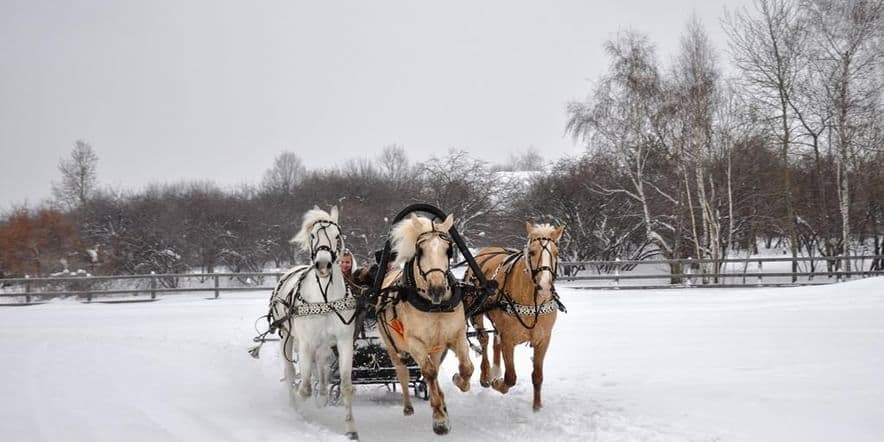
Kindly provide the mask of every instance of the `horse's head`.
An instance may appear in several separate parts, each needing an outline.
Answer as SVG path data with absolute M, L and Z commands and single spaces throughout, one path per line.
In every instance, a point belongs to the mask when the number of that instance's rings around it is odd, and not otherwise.
M 536 225 L 526 222 L 526 228 L 528 235 L 528 241 L 526 245 L 524 254 L 527 266 L 537 292 L 545 297 L 551 296 L 552 285 L 555 279 L 558 259 L 558 244 L 564 230 L 564 226 L 555 227 L 549 224 L 542 224 Z
M 400 222 L 393 229 L 393 246 L 397 254 L 397 264 L 404 264 L 412 266 L 412 270 L 419 288 L 418 293 L 437 305 L 448 300 L 451 296 L 448 277 L 453 244 L 447 232 L 453 224 L 453 218 L 450 214 L 441 224 L 427 218 L 415 215 Z
M 301 229 L 291 242 L 301 245 L 302 250 L 309 252 L 312 264 L 323 278 L 330 274 L 333 264 L 339 261 L 344 247 L 341 230 L 338 224 L 339 212 L 335 205 L 328 213 L 316 207 L 305 214 Z

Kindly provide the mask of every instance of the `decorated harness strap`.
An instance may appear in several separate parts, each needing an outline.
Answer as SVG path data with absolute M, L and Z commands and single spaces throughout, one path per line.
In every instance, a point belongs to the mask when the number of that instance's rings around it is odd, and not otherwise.
M 308 303 L 298 304 L 294 306 L 290 316 L 297 317 L 317 315 L 323 315 L 334 312 L 354 310 L 357 308 L 358 300 L 354 296 L 349 296 L 342 299 L 330 302 L 320 303 Z
M 508 314 L 516 316 L 539 316 L 548 315 L 559 310 L 559 302 L 555 299 L 536 307 L 532 305 L 524 305 L 513 302 L 507 302 L 501 303 L 502 309 Z

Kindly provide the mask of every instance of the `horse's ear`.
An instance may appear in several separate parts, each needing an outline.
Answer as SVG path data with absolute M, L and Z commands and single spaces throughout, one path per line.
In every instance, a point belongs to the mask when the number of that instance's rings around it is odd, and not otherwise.
M 555 228 L 553 236 L 554 236 L 554 240 L 558 242 L 561 238 L 564 230 L 565 225 L 558 226 L 560 227 Z
M 335 204 L 330 210 L 330 216 L 332 220 L 336 223 L 339 221 L 339 210 L 337 206 Z
M 445 232 L 449 231 L 452 226 L 454 221 L 453 219 L 453 215 L 449 214 L 444 221 L 440 226 L 440 230 Z
M 414 226 L 420 231 L 423 227 L 422 223 L 420 222 L 419 218 L 416 214 L 412 214 L 410 218 L 411 221 Z
M 314 205 L 313 208 L 313 210 L 321 210 L 319 206 L 318 205 Z
M 530 235 L 534 228 L 534 226 L 528 221 L 525 222 L 526 232 Z

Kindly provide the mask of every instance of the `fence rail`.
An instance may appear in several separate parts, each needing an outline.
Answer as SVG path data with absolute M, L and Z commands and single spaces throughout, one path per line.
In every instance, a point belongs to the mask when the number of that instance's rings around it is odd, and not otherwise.
M 567 283 L 569 287 L 585 289 L 694 287 L 730 287 L 814 285 L 836 282 L 855 277 L 867 277 L 884 275 L 884 256 L 851 256 L 845 257 L 758 258 L 711 260 L 680 259 L 676 260 L 635 261 L 631 260 L 560 262 L 558 281 Z M 26 304 L 38 299 L 72 296 L 90 303 L 94 298 L 118 295 L 156 299 L 157 295 L 201 292 L 212 293 L 215 300 L 226 292 L 255 291 L 271 291 L 274 285 L 267 285 L 266 280 L 278 281 L 281 272 L 155 274 L 103 276 L 80 276 L 8 278 L 0 279 L 0 298 L 15 298 Z M 838 263 L 846 260 L 860 265 L 851 271 L 834 269 L 791 272 L 770 268 L 779 263 L 793 264 L 815 262 Z M 728 264 L 742 264 L 742 270 L 738 269 L 728 269 Z M 651 267 L 652 272 L 638 273 L 635 269 Z M 711 264 L 718 267 L 712 271 L 702 264 Z M 771 271 L 764 272 L 764 263 L 773 264 L 767 266 Z M 683 271 L 673 273 L 670 268 L 679 268 Z

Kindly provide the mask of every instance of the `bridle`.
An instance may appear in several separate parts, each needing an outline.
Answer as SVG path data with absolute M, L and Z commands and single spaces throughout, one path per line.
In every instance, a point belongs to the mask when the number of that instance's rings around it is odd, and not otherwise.
M 446 284 L 450 285 L 448 282 L 450 278 L 448 278 L 450 271 L 450 264 L 444 268 L 431 268 L 425 271 L 421 264 L 421 260 L 422 250 L 421 245 L 432 237 L 434 236 L 440 238 L 448 244 L 446 263 L 449 263 L 453 253 L 452 246 L 452 241 L 448 234 L 434 229 L 420 234 L 417 239 L 416 244 L 417 252 L 414 258 L 418 271 L 424 281 L 428 281 L 428 276 L 435 272 L 441 273 L 446 280 Z M 418 291 L 422 291 L 425 289 L 417 288 Z
M 336 262 L 343 247 L 343 242 L 341 236 L 341 230 L 338 224 L 332 221 L 323 220 L 315 222 L 311 230 L 318 225 L 319 229 L 315 232 L 311 231 L 310 238 L 310 243 L 311 261 L 315 261 L 317 254 L 322 251 L 326 251 L 330 253 L 332 258 L 332 262 Z M 328 232 L 328 227 L 335 226 L 339 230 L 334 242 Z M 330 245 L 320 243 L 321 239 L 320 235 L 325 237 L 328 244 L 336 244 L 333 250 Z
M 529 271 L 536 290 L 539 290 L 539 284 L 537 280 L 537 276 L 544 272 L 550 272 L 551 279 L 554 283 L 557 273 L 557 260 L 549 245 L 554 245 L 558 248 L 558 243 L 554 239 L 547 237 L 537 237 L 529 240 L 524 254 L 526 262 L 527 270 Z M 530 254 L 530 246 L 535 241 L 540 243 L 541 249 L 537 258 L 537 266 L 532 266 Z M 543 253 L 547 253 L 553 266 L 542 266 Z

